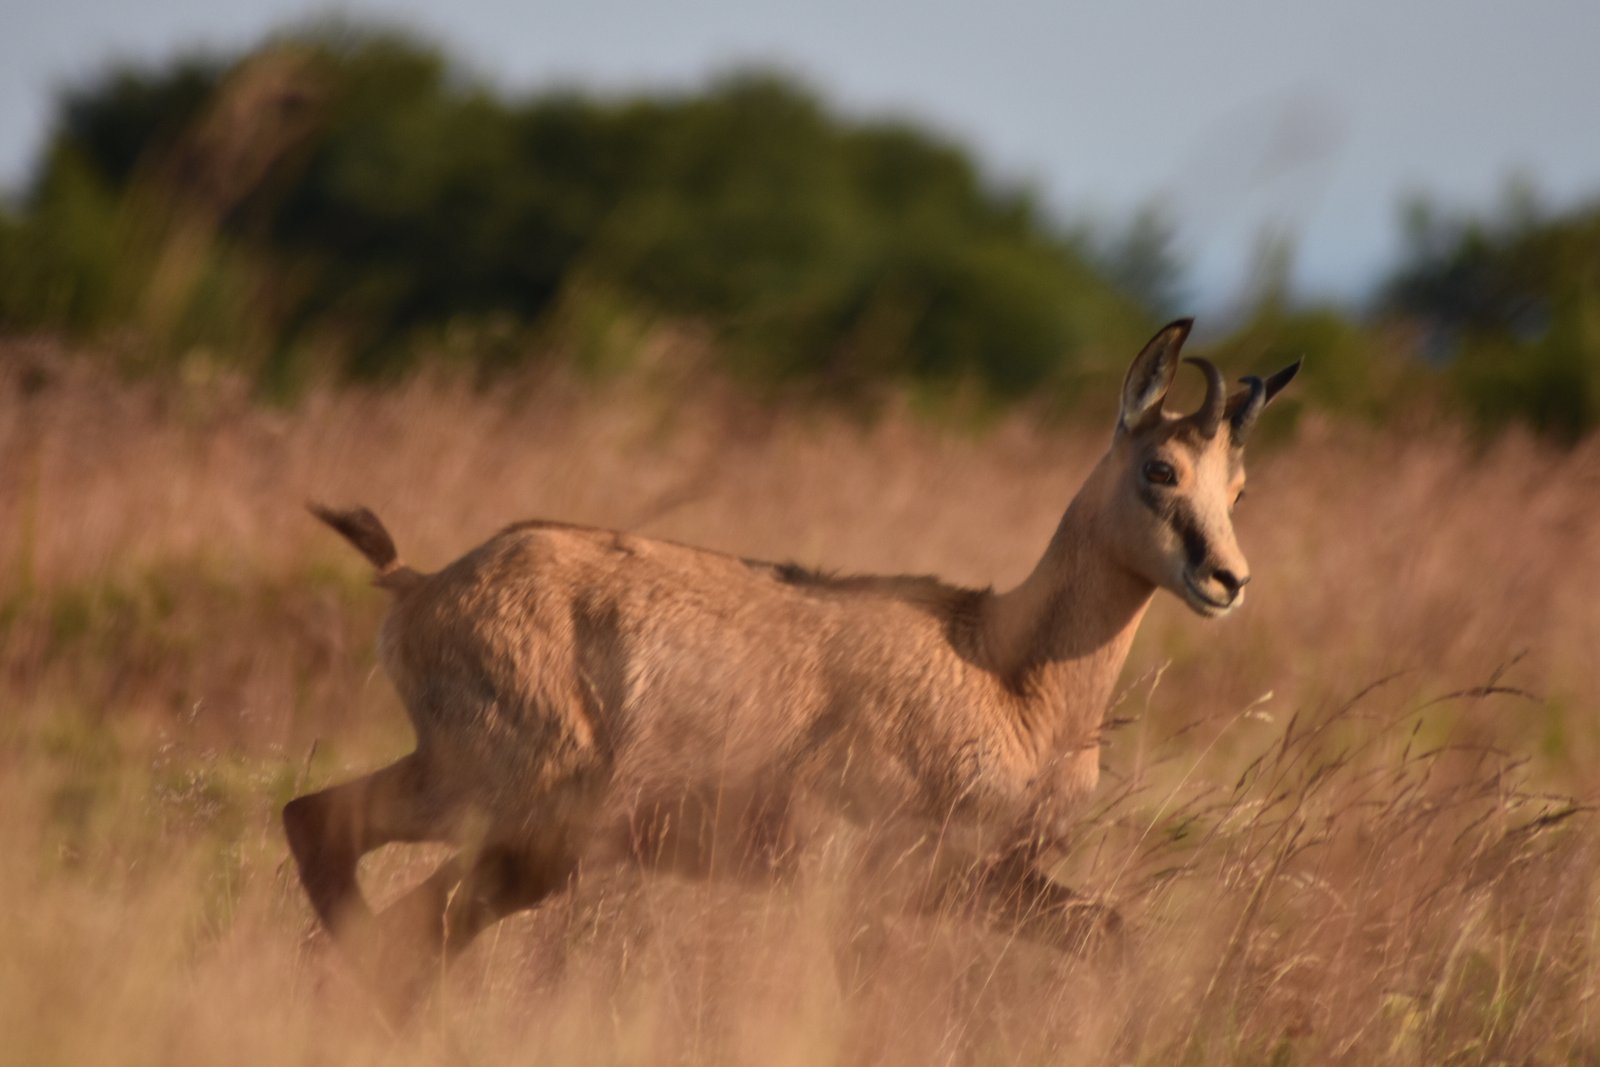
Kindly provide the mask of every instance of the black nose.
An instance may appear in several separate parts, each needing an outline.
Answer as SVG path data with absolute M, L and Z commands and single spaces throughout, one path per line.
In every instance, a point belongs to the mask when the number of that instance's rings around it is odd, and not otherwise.
M 1249 574 L 1241 578 L 1229 570 L 1222 567 L 1213 572 L 1213 577 L 1226 589 L 1230 601 L 1236 599 L 1242 587 L 1248 583 L 1250 579 Z

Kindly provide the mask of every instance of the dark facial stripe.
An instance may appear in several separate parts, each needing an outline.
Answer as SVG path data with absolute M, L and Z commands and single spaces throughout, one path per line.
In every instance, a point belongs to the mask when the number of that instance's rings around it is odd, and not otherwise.
M 1205 561 L 1209 553 L 1209 546 L 1187 502 L 1182 500 L 1175 500 L 1172 506 L 1169 522 L 1183 544 L 1187 560 L 1191 568 L 1199 568 Z
M 1138 493 L 1142 503 L 1164 519 L 1170 517 L 1172 498 L 1170 494 L 1164 494 L 1148 483 L 1141 479 L 1138 488 Z

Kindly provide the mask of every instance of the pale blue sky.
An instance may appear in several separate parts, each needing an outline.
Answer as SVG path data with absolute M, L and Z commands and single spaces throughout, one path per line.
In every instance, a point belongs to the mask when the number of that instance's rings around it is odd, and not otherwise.
M 609 89 L 694 86 L 729 66 L 771 62 L 801 75 L 838 106 L 853 112 L 910 114 L 975 149 L 994 172 L 1033 183 L 1056 213 L 1124 219 L 1144 202 L 1163 201 L 1177 220 L 1196 305 L 1216 309 L 1241 292 L 1258 237 L 1269 226 L 1297 235 L 1296 282 L 1304 292 L 1355 295 L 1392 259 L 1401 195 L 1423 189 L 1449 205 L 1490 206 L 1513 174 L 1527 175 L 1556 206 L 1600 193 L 1600 1 L 1588 0 L 1357 0 L 1311 5 L 1282 0 L 1163 0 L 1128 3 L 911 0 L 673 0 L 454 0 L 449 5 L 406 0 L 349 0 L 334 6 L 297 0 L 159 0 L 151 5 L 88 0 L 0 0 L 0 185 L 18 186 L 45 135 L 55 86 L 84 76 L 110 57 L 151 60 L 195 45 L 241 46 L 287 21 L 316 15 L 383 16 L 426 31 L 493 83 L 519 91 L 560 82 Z

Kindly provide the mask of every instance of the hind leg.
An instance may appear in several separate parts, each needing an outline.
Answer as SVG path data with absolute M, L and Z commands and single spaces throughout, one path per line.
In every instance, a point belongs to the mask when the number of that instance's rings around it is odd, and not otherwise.
M 430 956 L 447 961 L 462 953 L 483 930 L 510 914 L 534 906 L 550 895 L 566 886 L 577 865 L 561 860 L 552 861 L 513 847 L 489 846 L 470 855 L 463 853 L 453 857 L 379 916 L 379 924 L 422 946 Z
M 490 846 L 456 855 L 378 916 L 381 957 L 370 966 L 390 1017 L 401 1023 L 433 973 L 465 951 L 482 931 L 512 913 L 532 907 L 567 885 L 577 865 L 564 859 L 543 857 L 529 850 L 503 846 Z
M 453 813 L 449 804 L 442 801 L 430 787 L 425 762 L 415 753 L 363 778 L 292 800 L 283 810 L 285 833 L 304 887 L 322 924 L 339 940 L 347 940 L 351 929 L 370 927 L 373 916 L 360 891 L 357 879 L 357 866 L 363 854 L 394 841 L 413 842 L 448 838 Z

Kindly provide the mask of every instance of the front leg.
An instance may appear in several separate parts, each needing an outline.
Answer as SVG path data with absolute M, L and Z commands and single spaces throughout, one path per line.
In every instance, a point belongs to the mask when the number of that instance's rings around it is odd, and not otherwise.
M 845 988 L 855 988 L 874 970 L 886 943 L 883 921 L 895 913 L 952 917 L 980 923 L 1010 938 L 1020 937 L 1077 957 L 1096 957 L 1121 963 L 1125 954 L 1122 918 L 1114 908 L 1081 895 L 1044 874 L 1040 863 L 1049 849 L 1041 843 L 1022 845 L 984 857 L 928 835 L 910 842 L 896 834 L 885 834 L 869 847 L 854 884 L 858 921 L 839 949 Z
M 956 887 L 956 900 L 984 921 L 1000 930 L 1051 946 L 1074 956 L 1109 956 L 1120 959 L 1125 949 L 1122 918 L 1113 907 L 1082 896 L 1039 870 L 1037 849 L 1018 849 L 994 861 L 975 865 L 968 880 Z
M 1045 769 L 1028 813 L 1012 831 L 1012 845 L 998 856 L 973 865 L 970 879 L 961 887 L 968 907 L 975 909 L 984 920 L 1010 932 L 1078 955 L 1122 952 L 1122 921 L 1115 909 L 1080 895 L 1046 875 L 1044 862 L 1053 845 L 1068 840 L 1080 815 L 1083 801 L 1094 789 L 1099 777 L 1099 744 L 1087 743 L 1064 752 Z

